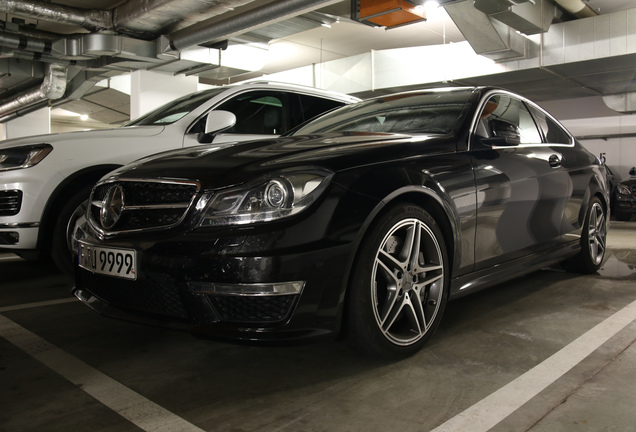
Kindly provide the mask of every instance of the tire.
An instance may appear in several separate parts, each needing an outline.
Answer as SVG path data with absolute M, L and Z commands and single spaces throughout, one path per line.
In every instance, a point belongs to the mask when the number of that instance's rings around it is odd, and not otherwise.
M 73 257 L 72 248 L 74 248 L 72 240 L 72 236 L 76 223 L 84 217 L 88 203 L 89 196 L 92 189 L 92 185 L 83 187 L 69 198 L 61 209 L 57 217 L 53 230 L 52 241 L 50 249 L 52 258 L 57 267 L 65 274 L 69 276 L 73 276 Z
M 619 221 L 630 221 L 632 214 L 630 213 L 619 212 L 615 212 L 614 214 L 616 219 Z
M 405 358 L 419 351 L 435 332 L 441 320 L 448 297 L 449 285 L 449 264 L 444 240 L 440 229 L 432 216 L 420 207 L 405 204 L 394 207 L 382 216 L 370 230 L 363 241 L 353 269 L 347 308 L 347 340 L 353 348 L 374 356 L 390 359 Z
M 593 197 L 589 203 L 583 227 L 580 241 L 581 251 L 574 257 L 565 263 L 564 267 L 569 271 L 586 274 L 594 274 L 602 265 L 606 250 L 607 219 L 605 210 L 598 197 Z

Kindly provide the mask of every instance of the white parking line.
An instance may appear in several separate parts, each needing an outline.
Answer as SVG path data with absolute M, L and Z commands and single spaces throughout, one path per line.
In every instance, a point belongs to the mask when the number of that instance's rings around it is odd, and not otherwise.
M 143 430 L 150 432 L 203 432 L 203 430 L 156 404 L 111 378 L 51 344 L 38 336 L 0 314 L 0 336 L 16 346 L 80 388 L 100 402 Z
M 68 298 L 58 299 L 46 301 L 36 302 L 17 305 L 10 306 L 0 307 L 0 313 L 31 308 L 60 304 L 74 302 L 79 302 L 75 297 L 70 297 Z
M 15 261 L 23 261 L 23 259 L 13 254 L 0 254 L 0 261 L 10 261 L 8 262 Z
M 608 318 L 535 367 L 500 389 L 436 428 L 432 432 L 456 432 L 460 431 L 485 432 L 492 428 L 574 367 L 621 330 L 636 320 L 636 300 L 629 305 Z

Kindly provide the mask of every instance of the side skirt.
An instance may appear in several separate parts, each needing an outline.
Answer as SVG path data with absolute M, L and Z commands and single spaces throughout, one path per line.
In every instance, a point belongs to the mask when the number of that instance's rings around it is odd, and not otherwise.
M 563 246 L 539 253 L 537 253 L 471 273 L 452 279 L 451 282 L 450 299 L 454 299 L 487 288 L 555 264 L 575 255 L 580 251 L 580 243 L 577 241 Z

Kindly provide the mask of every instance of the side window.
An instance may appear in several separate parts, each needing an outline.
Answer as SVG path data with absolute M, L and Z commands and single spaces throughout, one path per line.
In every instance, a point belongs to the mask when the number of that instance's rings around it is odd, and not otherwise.
M 477 125 L 476 135 L 488 138 L 504 136 L 513 139 L 518 139 L 520 144 L 534 144 L 542 142 L 541 136 L 532 116 L 526 107 L 520 100 L 514 99 L 506 95 L 495 95 L 490 98 L 485 105 Z
M 302 121 L 311 119 L 335 108 L 345 105 L 343 102 L 306 95 L 298 95 L 301 110 L 303 114 L 303 119 Z
M 568 145 L 572 143 L 571 137 L 569 135 L 563 128 L 543 112 L 531 106 L 530 109 L 539 126 L 543 133 L 546 142 L 550 144 L 566 144 Z
M 286 94 L 281 92 L 258 91 L 241 94 L 232 99 L 221 104 L 217 109 L 233 112 L 237 119 L 236 125 L 227 130 L 226 133 L 279 135 L 288 130 L 288 107 Z
M 244 134 L 279 135 L 289 130 L 289 111 L 288 94 L 281 92 L 257 91 L 237 95 L 214 109 L 229 111 L 235 114 L 237 121 L 233 127 L 224 131 L 225 133 Z M 188 133 L 202 133 L 205 128 L 206 117 L 204 116 L 193 125 Z

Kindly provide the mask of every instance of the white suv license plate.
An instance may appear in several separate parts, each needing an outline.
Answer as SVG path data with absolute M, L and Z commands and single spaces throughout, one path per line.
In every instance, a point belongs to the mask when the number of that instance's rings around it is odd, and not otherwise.
M 134 280 L 136 279 L 137 275 L 136 251 L 129 249 L 120 249 L 100 247 L 79 242 L 79 266 L 92 272 L 117 277 Z

